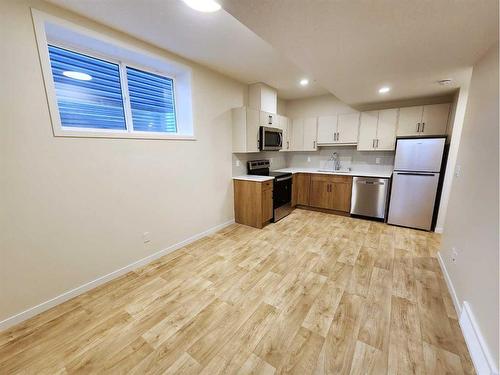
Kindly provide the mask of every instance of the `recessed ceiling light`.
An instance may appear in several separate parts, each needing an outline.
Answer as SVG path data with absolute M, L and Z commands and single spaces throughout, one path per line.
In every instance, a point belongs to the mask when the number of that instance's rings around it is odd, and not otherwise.
M 390 90 L 390 88 L 386 86 L 387 87 L 383 87 L 378 90 L 379 93 L 384 94 L 389 92 Z
M 215 12 L 221 9 L 221 6 L 216 1 L 212 0 L 183 0 L 187 5 L 193 9 L 194 9 L 201 12 Z
M 70 78 L 79 80 L 88 81 L 92 79 L 92 78 L 93 77 L 88 74 L 82 72 L 72 71 L 65 71 L 64 70 L 63 75 Z
M 299 85 L 305 86 L 309 84 L 309 80 L 306 78 L 302 79 L 301 79 L 299 83 L 301 84 Z

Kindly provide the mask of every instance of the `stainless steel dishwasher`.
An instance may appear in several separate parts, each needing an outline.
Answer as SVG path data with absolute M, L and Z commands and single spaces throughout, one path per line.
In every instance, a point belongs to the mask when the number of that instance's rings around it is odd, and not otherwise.
M 351 203 L 351 214 L 376 218 L 381 219 L 385 219 L 389 187 L 389 179 L 385 178 L 357 177 L 353 177 Z

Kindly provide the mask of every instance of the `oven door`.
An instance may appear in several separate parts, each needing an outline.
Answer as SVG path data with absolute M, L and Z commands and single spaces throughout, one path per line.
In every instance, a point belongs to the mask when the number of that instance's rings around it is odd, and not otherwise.
M 292 176 L 287 176 L 285 177 L 279 177 L 275 178 L 273 188 L 273 203 L 274 213 L 273 222 L 277 221 L 288 215 L 292 210 L 291 204 L 292 190 Z
M 274 151 L 282 149 L 282 141 L 283 137 L 281 129 L 262 126 L 260 128 L 260 150 L 265 151 L 269 151 L 273 150 Z

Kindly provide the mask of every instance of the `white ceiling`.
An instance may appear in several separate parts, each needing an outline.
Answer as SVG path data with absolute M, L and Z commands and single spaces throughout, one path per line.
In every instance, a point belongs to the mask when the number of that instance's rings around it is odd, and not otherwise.
M 293 63 L 283 57 L 266 42 L 229 14 L 223 10 L 213 13 L 200 13 L 188 7 L 180 0 L 47 0 L 53 3 L 157 46 L 202 64 L 244 83 L 264 82 L 277 89 L 280 98 L 289 99 L 323 94 L 329 92 L 314 82 L 307 87 L 301 87 L 297 82 L 307 74 Z
M 438 86 L 435 81 L 445 78 L 451 78 L 457 81 L 455 88 L 459 85 L 467 68 L 474 64 L 498 38 L 498 0 L 476 0 L 472 1 L 444 0 L 423 1 L 417 0 L 383 0 L 373 1 L 351 0 L 320 1 L 288 0 L 221 0 L 223 7 L 244 24 L 305 71 L 311 73 L 318 83 L 349 104 L 358 104 L 384 100 L 396 100 L 424 96 L 445 94 L 455 89 Z M 378 94 L 378 88 L 385 85 L 392 86 L 391 92 L 384 96 Z

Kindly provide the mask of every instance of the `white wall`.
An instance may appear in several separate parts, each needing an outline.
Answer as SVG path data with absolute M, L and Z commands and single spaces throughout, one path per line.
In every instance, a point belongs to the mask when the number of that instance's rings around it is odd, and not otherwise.
M 466 300 L 469 304 L 495 363 L 499 362 L 499 210 L 499 95 L 498 88 L 499 76 L 498 43 L 474 66 L 461 138 L 455 165 L 462 167 L 460 177 L 453 177 L 453 182 L 444 229 L 441 254 L 455 290 L 460 304 Z M 451 259 L 452 248 L 456 248 L 459 254 L 455 263 Z
M 231 220 L 234 216 L 231 174 L 231 108 L 245 105 L 247 87 L 222 75 L 45 3 L 34 0 L 0 1 L 0 38 L 3 51 L 0 66 L 2 77 L 0 87 L 0 229 L 0 321 L 42 302 L 208 229 Z M 107 34 L 139 47 L 189 65 L 192 69 L 193 118 L 198 141 L 176 141 L 121 139 L 53 138 L 29 6 L 48 12 Z M 152 240 L 148 245 L 143 245 L 142 234 L 150 231 Z
M 435 231 L 439 233 L 443 232 L 444 225 L 446 218 L 449 199 L 453 182 L 453 179 L 463 126 L 464 118 L 467 105 L 469 89 L 469 81 L 460 88 L 452 107 L 453 112 L 447 130 L 448 137 L 447 141 L 449 144 L 448 156 L 442 190 L 441 197 Z M 468 73 L 471 74 L 472 70 Z

